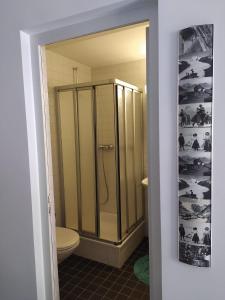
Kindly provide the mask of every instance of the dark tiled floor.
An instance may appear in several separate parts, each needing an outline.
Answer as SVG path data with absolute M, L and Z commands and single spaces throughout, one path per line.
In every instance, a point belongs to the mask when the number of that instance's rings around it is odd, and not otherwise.
M 138 280 L 133 273 L 133 263 L 140 257 L 148 254 L 148 241 L 146 238 L 139 246 L 125 264 L 122 269 L 118 269 L 80 257 L 74 255 L 65 260 L 64 262 L 59 265 L 59 278 L 60 294 L 61 300 L 70 300 L 81 299 L 85 300 L 94 299 L 98 300 L 103 299 L 119 299 L 124 300 L 128 299 L 133 300 L 138 300 L 149 299 L 149 286 L 146 285 Z

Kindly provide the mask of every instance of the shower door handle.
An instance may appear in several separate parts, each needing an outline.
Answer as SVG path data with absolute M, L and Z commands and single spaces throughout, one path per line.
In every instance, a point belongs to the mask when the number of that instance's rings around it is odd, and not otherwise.
M 114 149 L 114 146 L 111 144 L 105 144 L 107 145 L 103 144 L 99 144 L 101 145 L 98 145 L 98 149 L 101 150 L 106 151 L 110 151 Z

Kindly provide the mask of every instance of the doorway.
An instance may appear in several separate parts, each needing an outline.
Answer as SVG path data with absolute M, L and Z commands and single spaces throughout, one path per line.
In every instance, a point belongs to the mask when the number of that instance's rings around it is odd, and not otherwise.
M 58 286 L 58 274 L 56 258 L 56 252 L 54 246 L 55 218 L 53 200 L 53 185 L 49 180 L 52 168 L 47 167 L 52 163 L 48 155 L 51 152 L 46 150 L 46 138 L 44 134 L 47 128 L 47 116 L 43 119 L 42 111 L 48 111 L 45 101 L 48 86 L 44 86 L 43 73 L 40 68 L 40 62 L 44 60 L 40 51 L 42 46 L 60 41 L 83 36 L 102 31 L 150 20 L 149 33 L 147 37 L 151 36 L 151 44 L 148 39 L 147 61 L 148 69 L 147 76 L 149 101 L 148 102 L 148 155 L 151 162 L 148 167 L 151 186 L 148 190 L 150 196 L 149 215 L 150 252 L 151 266 L 150 270 L 151 286 L 150 293 L 152 299 L 162 299 L 161 241 L 160 235 L 161 231 L 159 158 L 159 113 L 158 68 L 158 25 L 157 4 L 147 1 L 133 2 L 135 3 L 114 5 L 107 9 L 101 9 L 97 11 L 91 11 L 83 15 L 74 16 L 25 31 L 21 31 L 21 44 L 24 84 L 25 96 L 25 104 L 27 120 L 28 148 L 30 164 L 31 197 L 34 238 L 35 268 L 38 288 L 37 293 L 37 299 L 59 299 Z
M 146 188 L 148 184 L 147 175 L 147 146 L 146 43 L 146 28 L 149 24 L 145 22 L 78 38 L 47 45 L 42 48 L 42 54 L 45 59 L 43 66 L 47 72 L 50 136 L 46 135 L 51 145 L 52 168 L 56 218 L 56 239 L 62 249 L 66 233 L 58 239 L 57 234 L 59 229 L 75 230 L 79 235 L 79 246 L 74 249 L 73 254 L 59 264 L 60 293 L 63 300 L 75 295 L 80 299 L 124 299 L 149 299 L 148 279 L 134 271 L 144 263 L 143 272 L 148 268 L 148 255 L 147 197 Z M 57 246 L 53 243 L 53 248 Z

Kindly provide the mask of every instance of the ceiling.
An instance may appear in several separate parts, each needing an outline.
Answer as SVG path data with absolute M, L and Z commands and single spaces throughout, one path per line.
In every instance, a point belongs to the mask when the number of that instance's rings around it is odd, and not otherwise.
M 145 22 L 145 23 L 138 24 L 121 28 L 74 39 L 64 41 L 49 45 L 46 48 L 52 51 L 79 62 L 94 68 L 123 63 L 144 59 L 146 55 L 146 43 L 145 30 L 149 23 Z

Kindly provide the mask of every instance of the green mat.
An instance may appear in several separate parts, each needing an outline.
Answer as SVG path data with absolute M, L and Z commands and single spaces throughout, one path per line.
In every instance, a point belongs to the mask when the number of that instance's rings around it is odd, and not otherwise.
M 147 285 L 149 285 L 149 256 L 147 255 L 140 258 L 135 262 L 134 267 L 134 273 L 139 280 Z

